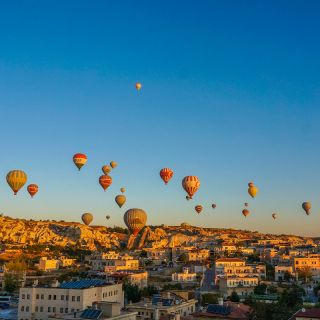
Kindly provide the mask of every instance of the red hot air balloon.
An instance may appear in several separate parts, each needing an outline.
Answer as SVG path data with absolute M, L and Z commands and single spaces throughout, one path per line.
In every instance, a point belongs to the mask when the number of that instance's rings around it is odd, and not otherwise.
M 107 175 L 102 175 L 101 177 L 100 175 L 99 182 L 100 184 L 104 190 L 105 192 L 107 188 L 112 184 L 112 180 L 111 176 Z
M 172 170 L 168 168 L 165 168 L 160 171 L 160 176 L 165 183 L 167 186 L 167 184 L 172 177 L 173 176 L 173 172 Z
M 251 183 L 248 183 L 249 188 L 250 187 L 253 187 L 254 185 L 254 184 L 250 182 Z
M 246 208 L 249 204 L 247 203 L 245 203 Z
M 38 186 L 34 184 L 30 184 L 27 188 L 27 190 L 31 196 L 32 199 L 33 197 L 38 191 Z
M 86 155 L 79 153 L 74 155 L 73 160 L 74 164 L 78 167 L 79 170 L 79 172 L 82 167 L 87 161 L 87 159 Z
M 249 210 L 245 209 L 242 211 L 242 212 L 245 217 L 249 214 Z
M 193 176 L 186 176 L 182 181 L 182 186 L 186 192 L 187 192 L 190 197 L 191 200 L 192 198 L 192 197 L 198 189 L 200 186 L 200 181 L 197 177 Z

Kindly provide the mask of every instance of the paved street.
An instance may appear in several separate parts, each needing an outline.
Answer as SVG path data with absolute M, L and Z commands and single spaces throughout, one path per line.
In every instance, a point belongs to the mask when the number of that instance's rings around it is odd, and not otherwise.
M 206 291 L 210 290 L 211 286 L 211 282 L 214 282 L 214 270 L 213 268 L 211 269 L 207 269 L 205 273 L 205 277 L 203 282 L 203 286 L 201 287 L 200 291 Z

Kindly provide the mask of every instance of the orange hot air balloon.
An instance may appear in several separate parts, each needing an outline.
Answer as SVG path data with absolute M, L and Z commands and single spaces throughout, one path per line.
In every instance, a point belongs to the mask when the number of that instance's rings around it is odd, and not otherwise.
M 248 183 L 249 188 L 250 187 L 253 187 L 254 185 L 254 184 L 250 182 L 251 183 Z
M 212 208 L 215 209 L 216 208 L 216 204 L 212 204 Z
M 113 161 L 112 162 L 111 160 L 110 165 L 112 168 L 113 169 L 117 166 L 117 162 Z
M 249 213 L 250 212 L 246 209 L 245 208 L 242 212 L 242 214 L 246 217 Z
M 81 167 L 87 162 L 87 159 L 86 155 L 79 153 L 74 155 L 73 160 L 74 163 L 78 168 L 80 172 Z
M 182 181 L 182 186 L 186 192 L 187 192 L 190 197 L 191 200 L 192 198 L 192 197 L 198 189 L 200 186 L 200 181 L 197 177 L 193 176 L 186 176 Z
M 121 188 L 120 190 L 123 194 L 125 192 L 125 188 Z
M 199 214 L 202 210 L 202 206 L 198 205 L 194 207 L 196 208 L 195 209 L 198 213 Z
M 100 184 L 104 190 L 105 192 L 107 188 L 112 184 L 112 180 L 111 176 L 107 175 L 102 175 L 101 177 L 100 175 L 99 182 Z
M 102 167 L 102 170 L 105 175 L 109 174 L 111 170 L 111 167 L 107 165 L 106 165 Z
M 192 198 L 190 196 L 186 196 L 186 198 L 188 201 Z
M 109 220 L 110 218 L 109 214 L 107 217 L 106 215 L 106 219 Z
M 277 218 L 277 214 L 273 213 L 275 214 L 272 214 L 272 216 L 275 220 Z
M 27 188 L 27 190 L 31 196 L 32 199 L 33 197 L 38 191 L 38 186 L 34 184 L 30 184 Z
M 245 203 L 246 208 L 249 204 L 247 203 Z
M 135 85 L 138 91 L 141 87 L 141 84 L 140 83 L 136 83 L 136 85 Z
M 173 176 L 173 172 L 172 170 L 168 168 L 165 168 L 160 171 L 160 176 L 165 183 L 167 186 L 167 184 L 172 177 Z
M 309 210 L 311 209 L 311 204 L 308 202 L 304 202 L 302 205 L 302 207 L 306 212 L 307 216 L 308 215 L 310 214 Z

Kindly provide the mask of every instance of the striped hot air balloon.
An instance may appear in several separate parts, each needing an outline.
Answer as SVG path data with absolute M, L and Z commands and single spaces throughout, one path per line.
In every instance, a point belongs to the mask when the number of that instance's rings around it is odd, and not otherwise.
M 38 191 L 38 186 L 34 184 L 30 184 L 27 188 L 28 191 L 31 196 L 32 199 L 33 197 Z
M 102 175 L 101 177 L 100 175 L 99 182 L 100 184 L 104 190 L 105 192 L 107 188 L 112 184 L 112 180 L 111 176 L 107 175 Z
M 87 159 L 86 155 L 79 153 L 74 155 L 73 160 L 74 164 L 78 167 L 79 170 L 79 172 L 82 167 L 87 161 Z
M 172 177 L 173 175 L 173 171 L 171 169 L 167 168 L 163 168 L 160 172 L 160 176 L 165 183 L 167 186 L 167 184 Z
M 242 213 L 245 217 L 249 214 L 249 210 L 245 209 L 242 211 Z
M 7 174 L 6 179 L 8 184 L 14 192 L 14 195 L 16 195 L 19 190 L 24 186 L 27 181 L 27 174 L 20 170 L 12 170 Z
M 197 205 L 196 207 L 195 205 L 195 209 L 198 213 L 199 214 L 202 210 L 202 206 L 201 205 Z
M 134 208 L 135 209 L 130 209 L 125 212 L 124 217 L 124 221 L 129 230 L 131 231 L 134 236 L 136 236 L 145 225 L 147 221 L 147 216 L 146 212 L 140 209 Z
M 186 192 L 187 192 L 190 197 L 191 200 L 192 198 L 192 197 L 198 189 L 200 186 L 200 181 L 197 177 L 193 176 L 186 176 L 182 181 L 182 186 Z

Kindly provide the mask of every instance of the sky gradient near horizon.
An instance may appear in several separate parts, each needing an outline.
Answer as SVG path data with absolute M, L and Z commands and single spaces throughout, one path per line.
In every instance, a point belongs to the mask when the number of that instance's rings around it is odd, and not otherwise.
M 2 1 L 0 13 L 0 132 L 1 152 L 0 181 L 0 212 L 15 218 L 81 221 L 81 215 L 87 211 L 95 215 L 92 224 L 124 226 L 123 215 L 128 208 L 141 208 L 148 213 L 148 224 L 178 225 L 184 222 L 203 227 L 231 228 L 269 233 L 320 236 L 320 169 L 320 107 L 320 3 L 316 1 L 249 1 L 245 2 L 191 1 L 158 2 L 154 1 L 77 1 L 48 2 L 28 1 Z M 6 182 L 6 174 L 13 169 L 24 170 L 28 176 L 27 184 L 34 183 L 39 186 L 39 193 L 31 200 L 25 185 L 15 197 Z M 192 200 L 187 201 L 180 182 L 186 175 L 196 175 L 202 184 Z M 105 193 L 98 182 L 102 166 L 114 160 L 119 164 L 110 174 L 114 182 Z M 87 163 L 79 173 L 72 161 L 73 154 L 81 152 L 88 156 Z M 171 168 L 175 174 L 166 187 L 158 172 L 165 167 Z M 120 210 L 113 200 L 123 186 L 128 201 Z M 249 181 L 260 190 L 253 201 L 247 192 Z M 312 204 L 310 216 L 306 216 L 300 205 L 307 200 Z M 245 202 L 249 202 L 249 214 L 246 219 L 241 213 Z M 198 215 L 194 209 L 195 205 L 203 205 L 203 211 Z M 134 86 L 138 81 L 143 85 L 138 92 Z M 274 213 L 278 214 L 276 221 L 270 216 Z M 211 206 L 214 202 L 217 206 L 214 211 Z M 112 218 L 107 222 L 105 215 Z

